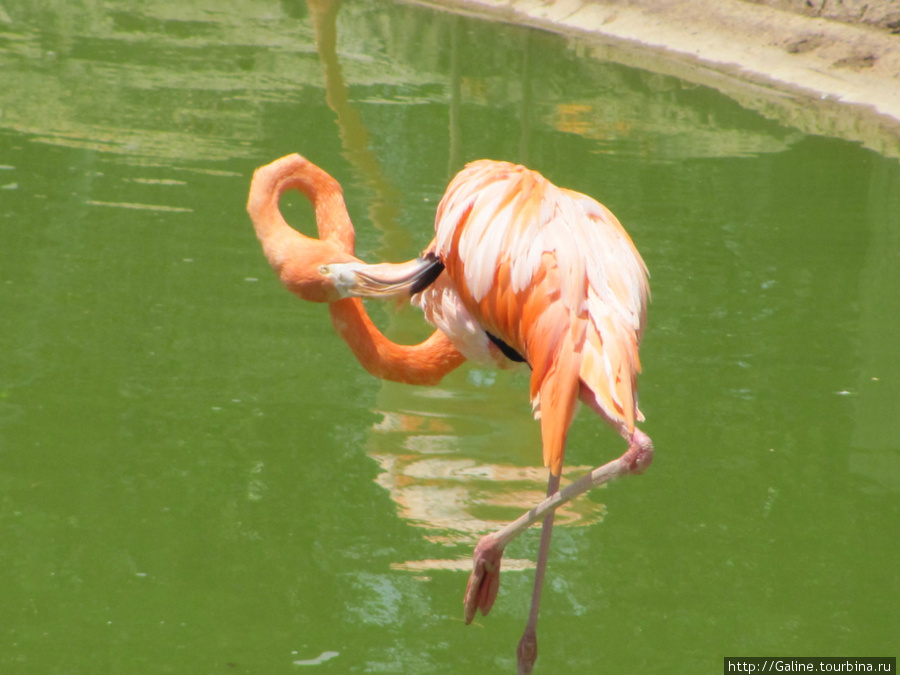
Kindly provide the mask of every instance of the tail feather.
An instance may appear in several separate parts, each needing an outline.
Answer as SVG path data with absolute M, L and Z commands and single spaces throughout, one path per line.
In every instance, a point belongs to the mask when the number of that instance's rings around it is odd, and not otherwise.
M 633 431 L 635 422 L 644 419 L 637 407 L 636 377 L 640 371 L 637 338 L 634 332 L 620 325 L 610 316 L 589 322 L 582 352 L 580 378 L 592 395 L 595 403 L 609 420 L 622 424 L 629 433 Z
M 560 476 L 568 430 L 574 417 L 580 384 L 578 373 L 580 357 L 569 342 L 567 337 L 555 362 L 544 378 L 540 388 L 541 425 L 544 465 L 550 468 L 553 475 Z
M 550 311 L 541 316 L 542 325 L 534 334 L 545 338 L 548 344 L 530 351 L 541 356 L 533 365 L 531 384 L 532 398 L 536 416 L 540 415 L 544 465 L 549 467 L 554 475 L 559 476 L 562 466 L 568 429 L 574 417 L 581 384 L 579 376 L 582 359 L 581 347 L 585 337 L 583 321 L 570 321 L 567 310 L 555 304 L 556 311 Z

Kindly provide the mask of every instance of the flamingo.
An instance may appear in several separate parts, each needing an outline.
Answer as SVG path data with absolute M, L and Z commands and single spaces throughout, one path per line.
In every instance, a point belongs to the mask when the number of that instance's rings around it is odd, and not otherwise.
M 481 160 L 470 163 L 452 179 L 437 209 L 434 239 L 418 259 L 398 264 L 367 264 L 354 257 L 354 232 L 337 180 L 296 153 L 280 159 L 254 172 L 247 208 L 266 257 L 286 288 L 305 300 L 328 303 L 333 324 L 363 366 L 376 377 L 414 384 L 433 384 L 468 359 L 501 367 L 524 363 L 531 369 L 530 395 L 535 417 L 540 420 L 544 466 L 549 468 L 547 498 L 513 522 L 478 541 L 464 598 L 465 623 L 489 612 L 497 596 L 502 555 L 508 543 L 540 519 L 542 525 L 531 604 L 525 629 L 517 648 L 518 673 L 531 673 L 537 656 L 536 629 L 556 507 L 595 487 L 625 475 L 643 473 L 653 460 L 653 443 L 635 424 L 644 420 L 637 404 L 638 351 L 645 325 L 649 293 L 647 268 L 628 234 L 608 208 L 584 194 L 555 186 L 537 172 L 506 162 Z M 567 434 L 580 400 L 623 437 L 629 446 L 622 455 L 559 490 Z M 437 330 L 419 345 L 397 345 L 386 338 L 369 320 L 360 298 L 387 298 L 408 296 Z M 319 239 L 305 236 L 287 225 L 278 208 L 280 194 L 291 188 L 301 190 L 314 205 Z

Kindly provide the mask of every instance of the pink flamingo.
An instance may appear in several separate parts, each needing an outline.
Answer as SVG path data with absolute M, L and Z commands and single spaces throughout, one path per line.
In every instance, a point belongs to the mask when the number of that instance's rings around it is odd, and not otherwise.
M 585 195 L 553 185 L 538 173 L 511 163 L 483 160 L 468 164 L 451 182 L 436 212 L 435 238 L 419 259 L 399 264 L 366 264 L 354 257 L 354 232 L 338 182 L 321 169 L 295 153 L 255 171 L 247 207 L 266 257 L 286 288 L 305 300 L 328 303 L 334 326 L 363 366 L 376 377 L 414 384 L 434 384 L 468 358 L 501 367 L 524 361 L 531 369 L 530 394 L 535 417 L 540 419 L 544 463 L 550 470 L 546 499 L 498 532 L 484 536 L 475 548 L 473 568 L 464 597 L 465 619 L 470 624 L 478 610 L 487 615 L 497 596 L 502 555 L 509 542 L 538 520 L 543 520 L 530 612 L 517 652 L 519 673 L 531 673 L 537 654 L 536 626 L 556 507 L 584 492 L 623 475 L 643 473 L 653 459 L 653 444 L 634 424 L 644 419 L 637 406 L 638 350 L 645 324 L 648 288 L 646 267 L 624 228 L 607 208 Z M 626 453 L 559 491 L 566 438 L 579 400 L 597 413 L 628 442 Z M 420 345 L 396 345 L 379 332 L 365 312 L 360 297 L 388 298 L 405 295 L 421 308 L 436 331 Z M 302 191 L 314 205 L 320 239 L 304 236 L 285 223 L 278 206 L 280 195 L 289 187 Z

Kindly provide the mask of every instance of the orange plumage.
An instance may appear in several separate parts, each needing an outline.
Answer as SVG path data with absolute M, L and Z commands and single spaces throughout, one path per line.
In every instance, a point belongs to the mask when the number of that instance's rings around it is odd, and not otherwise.
M 305 300 L 328 303 L 334 326 L 364 367 L 376 377 L 417 384 L 434 384 L 468 358 L 502 367 L 524 359 L 532 369 L 530 393 L 535 416 L 541 419 L 544 464 L 550 468 L 547 499 L 502 529 L 483 537 L 475 548 L 473 569 L 464 600 L 466 623 L 470 623 L 478 610 L 487 615 L 497 597 L 501 560 L 506 545 L 538 519 L 543 522 L 529 619 L 517 651 L 519 673 L 530 673 L 537 655 L 536 627 L 555 509 L 575 496 L 618 477 L 643 472 L 653 460 L 653 443 L 634 423 L 643 419 L 637 404 L 638 349 L 644 328 L 648 295 L 647 270 L 631 240 L 611 211 L 588 196 L 555 186 L 537 173 L 513 164 L 483 160 L 471 163 L 452 180 L 437 210 L 434 240 L 420 259 L 402 264 L 366 265 L 353 256 L 354 233 L 336 180 L 298 155 L 290 155 L 256 171 L 251 187 L 248 209 L 267 258 L 287 288 Z M 560 491 L 560 476 L 567 434 L 579 399 L 596 411 L 628 441 L 628 451 Z M 369 319 L 359 297 L 391 297 L 410 293 L 437 331 L 420 345 L 400 346 L 385 338 Z M 279 197 L 287 187 L 302 190 L 314 204 L 320 240 L 304 236 L 287 225 L 278 208 Z
M 532 368 L 531 397 L 536 414 L 542 417 L 544 462 L 556 476 L 561 470 L 566 435 L 579 396 L 627 437 L 642 417 L 637 406 L 636 376 L 640 369 L 638 349 L 645 321 L 648 292 L 646 267 L 627 233 L 610 211 L 586 195 L 556 187 L 536 172 L 508 163 L 483 160 L 471 163 L 452 180 L 436 212 L 436 238 L 426 252 L 439 257 L 462 306 L 484 331 L 499 339 L 521 355 Z M 439 286 L 441 297 L 427 288 L 417 300 L 429 316 L 429 304 L 447 301 L 445 287 Z M 467 334 L 452 324 L 435 323 L 452 341 Z M 461 337 L 456 346 L 467 356 L 467 342 Z

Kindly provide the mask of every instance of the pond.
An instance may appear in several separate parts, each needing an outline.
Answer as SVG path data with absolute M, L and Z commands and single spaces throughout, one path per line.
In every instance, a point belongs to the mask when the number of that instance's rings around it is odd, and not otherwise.
M 539 426 L 531 419 L 527 372 L 496 372 L 467 364 L 430 389 L 387 383 L 369 377 L 334 333 L 325 306 L 302 302 L 284 291 L 264 260 L 244 208 L 252 170 L 285 154 L 299 151 L 340 180 L 357 230 L 357 255 L 369 261 L 410 259 L 431 241 L 435 207 L 454 172 L 481 156 L 521 162 L 608 205 L 628 229 L 651 271 L 652 302 L 642 351 L 641 402 L 657 451 L 652 470 L 583 497 L 560 513 L 542 606 L 537 673 L 718 673 L 724 656 L 895 656 L 900 629 L 897 525 L 900 519 L 900 168 L 896 159 L 844 140 L 810 135 L 741 106 L 711 88 L 590 56 L 576 40 L 402 4 L 355 2 L 26 2 L 12 0 L 0 9 L 0 657 L 2 673 L 427 673 L 512 672 L 530 597 L 537 527 L 509 547 L 498 601 L 490 615 L 464 626 L 461 600 L 476 540 L 538 501 L 544 489 Z M 624 444 L 599 418 L 584 410 L 573 425 L 566 454 L 569 477 L 621 454 Z M 370 306 L 377 323 L 397 342 L 420 341 L 430 332 L 416 309 Z M 311 234 L 311 208 L 294 192 L 282 201 L 287 220 Z

